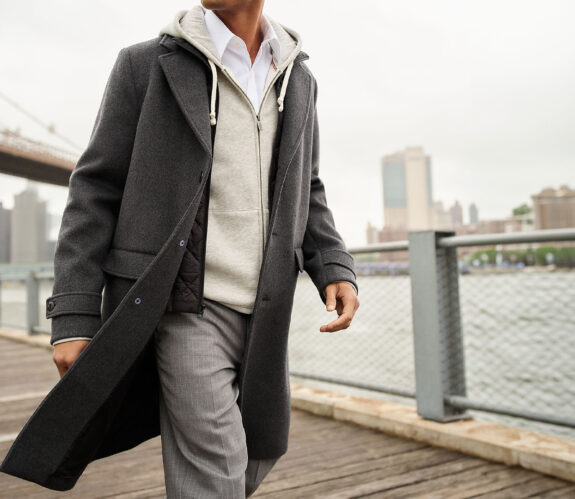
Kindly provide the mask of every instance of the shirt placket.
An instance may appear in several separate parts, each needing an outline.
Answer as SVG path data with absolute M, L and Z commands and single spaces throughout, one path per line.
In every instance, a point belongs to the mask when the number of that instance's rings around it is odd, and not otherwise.
M 271 64 L 271 59 L 267 55 L 266 51 L 272 50 L 267 39 L 262 43 L 253 64 L 252 63 L 244 43 L 237 38 L 232 41 L 232 49 L 242 62 L 245 70 L 245 86 L 243 85 L 246 94 L 252 103 L 254 109 L 258 110 L 260 106 L 260 100 L 263 92 L 259 90 L 256 74 L 260 67 L 267 59 Z

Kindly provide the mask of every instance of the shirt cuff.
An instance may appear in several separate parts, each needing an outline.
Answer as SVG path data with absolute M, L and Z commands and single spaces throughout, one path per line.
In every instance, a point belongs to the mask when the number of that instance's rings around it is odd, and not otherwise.
M 78 340 L 90 340 L 93 338 L 87 337 L 69 337 L 71 338 L 67 338 L 55 341 L 53 344 L 54 345 L 65 342 L 69 341 Z

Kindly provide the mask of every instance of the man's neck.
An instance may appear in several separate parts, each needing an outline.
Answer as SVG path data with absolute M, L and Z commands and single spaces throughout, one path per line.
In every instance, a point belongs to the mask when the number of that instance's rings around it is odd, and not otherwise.
M 244 41 L 253 64 L 263 40 L 263 35 L 261 27 L 262 19 L 262 11 L 263 5 L 256 5 L 255 8 L 244 8 L 235 10 L 225 9 L 212 10 L 232 32 Z

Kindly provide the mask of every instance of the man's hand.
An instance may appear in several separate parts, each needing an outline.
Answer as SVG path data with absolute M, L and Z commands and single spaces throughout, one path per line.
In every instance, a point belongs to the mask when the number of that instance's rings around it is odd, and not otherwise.
M 320 332 L 334 332 L 339 330 L 348 328 L 356 311 L 359 306 L 359 301 L 354 286 L 350 283 L 346 281 L 336 281 L 329 284 L 325 287 L 326 303 L 326 310 L 329 311 L 337 310 L 339 317 L 335 320 L 326 325 L 320 327 Z
M 61 378 L 70 367 L 90 341 L 91 340 L 73 340 L 60 343 L 54 345 L 53 360 L 57 367 Z

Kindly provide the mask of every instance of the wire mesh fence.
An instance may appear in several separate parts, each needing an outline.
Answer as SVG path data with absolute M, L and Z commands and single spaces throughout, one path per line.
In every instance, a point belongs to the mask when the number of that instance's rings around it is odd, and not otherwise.
M 443 360 L 441 381 L 447 394 L 456 394 L 462 386 L 464 403 L 472 417 L 535 430 L 575 439 L 575 429 L 572 425 L 575 411 L 575 270 L 570 266 L 540 265 L 527 267 L 506 265 L 504 260 L 495 265 L 463 266 L 464 256 L 470 252 L 458 247 L 453 258 L 444 258 L 441 253 L 450 250 L 438 248 L 437 274 L 457 280 L 457 286 L 447 284 L 439 292 L 437 305 L 445 334 L 439 346 Z M 326 312 L 308 275 L 301 274 L 296 291 L 290 337 L 290 371 L 300 379 L 306 378 L 394 394 L 415 395 L 414 337 L 411 280 L 410 275 L 363 275 L 359 264 L 358 277 L 360 306 L 349 329 L 332 333 L 321 333 L 318 328 L 338 316 L 335 312 Z M 385 252 L 379 259 L 391 258 L 392 252 Z M 575 245 L 562 243 L 563 248 Z M 438 284 L 429 282 L 425 286 Z
M 414 392 L 413 336 L 412 329 L 410 283 L 407 275 L 386 276 L 376 275 L 358 276 L 360 306 L 349 328 L 331 333 L 319 331 L 320 326 L 337 319 L 337 312 L 327 312 L 308 274 L 301 274 L 296 290 L 290 333 L 289 363 L 291 372 L 318 378 L 333 378 L 359 386 L 369 386 L 390 392 Z
M 20 281 L 4 278 L 0 278 L 0 327 L 20 329 L 26 329 L 27 325 L 27 302 L 26 285 L 24 281 Z
M 475 402 L 510 407 L 517 411 L 542 413 L 553 417 L 559 415 L 573 418 L 575 414 L 575 275 L 574 269 L 539 266 L 526 269 L 485 269 L 460 277 L 460 297 L 464 345 L 467 397 Z M 514 424 L 575 438 L 575 429 L 513 419 Z M 509 417 L 498 416 L 497 420 L 512 421 Z

